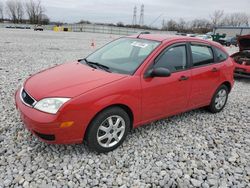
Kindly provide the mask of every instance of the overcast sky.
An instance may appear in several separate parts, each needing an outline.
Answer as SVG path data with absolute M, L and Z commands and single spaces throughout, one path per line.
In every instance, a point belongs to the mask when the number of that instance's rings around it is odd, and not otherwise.
M 176 19 L 183 18 L 186 20 L 190 20 L 196 18 L 208 18 L 211 13 L 216 10 L 223 10 L 227 13 L 238 12 L 242 12 L 249 13 L 250 4 L 250 0 L 41 0 L 46 9 L 46 14 L 50 17 L 52 21 L 77 22 L 82 19 L 87 20 L 94 22 L 116 23 L 120 21 L 127 24 L 132 24 L 133 10 L 134 6 L 137 6 L 137 20 L 139 20 L 140 9 L 140 5 L 143 4 L 145 5 L 145 24 L 149 24 L 153 22 L 156 18 L 163 14 L 158 20 L 155 24 L 160 25 L 163 18 L 167 20 L 171 18 Z

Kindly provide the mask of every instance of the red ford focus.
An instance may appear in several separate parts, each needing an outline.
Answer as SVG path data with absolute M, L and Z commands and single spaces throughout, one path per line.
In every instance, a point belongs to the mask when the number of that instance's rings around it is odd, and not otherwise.
M 18 89 L 15 96 L 16 104 L 26 128 L 43 141 L 50 143 L 64 144 L 79 143 L 86 139 L 89 148 L 98 152 L 108 152 L 118 147 L 124 140 L 129 130 L 152 121 L 190 110 L 206 106 L 213 113 L 221 111 L 227 102 L 228 95 L 233 85 L 233 74 L 234 68 L 232 60 L 222 46 L 216 43 L 195 38 L 181 37 L 169 37 L 162 35 L 143 34 L 143 35 L 120 38 L 99 49 L 84 59 L 54 67 L 36 74 L 26 80 L 22 88 Z

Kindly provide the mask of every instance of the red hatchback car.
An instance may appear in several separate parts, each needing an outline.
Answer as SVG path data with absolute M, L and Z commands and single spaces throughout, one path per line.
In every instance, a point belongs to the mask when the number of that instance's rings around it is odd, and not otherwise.
M 238 38 L 239 52 L 236 53 L 230 56 L 235 60 L 235 69 L 234 74 L 237 78 L 238 77 L 250 78 L 250 35 L 243 35 L 245 36 L 241 36 Z
M 233 75 L 234 66 L 233 61 L 220 44 L 195 38 L 147 34 L 142 34 L 137 36 L 124 37 L 116 40 L 97 50 L 86 58 L 75 62 L 63 64 L 38 73 L 27 79 L 24 84 L 16 93 L 15 97 L 16 105 L 26 126 L 32 133 L 45 142 L 61 144 L 80 143 L 86 139 L 89 148 L 98 152 L 108 152 L 118 147 L 124 140 L 129 130 L 150 122 L 190 110 L 206 106 L 213 113 L 221 111 L 227 102 L 228 95 L 234 84 Z

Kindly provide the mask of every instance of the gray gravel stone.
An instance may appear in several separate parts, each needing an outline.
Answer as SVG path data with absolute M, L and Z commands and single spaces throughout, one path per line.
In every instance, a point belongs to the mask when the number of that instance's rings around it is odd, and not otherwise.
M 7 179 L 5 181 L 4 179 L 4 184 L 6 187 L 10 186 L 11 182 L 11 180 Z
M 30 187 L 29 186 L 29 182 L 27 181 L 26 181 L 23 183 L 23 187 L 26 188 Z
M 210 187 L 208 183 L 204 182 L 203 184 L 202 182 L 202 188 L 209 188 Z
M 202 181 L 197 180 L 192 178 L 191 180 L 190 180 L 192 185 L 195 187 L 201 187 Z
M 107 154 L 98 154 L 90 152 L 84 144 L 67 146 L 61 145 L 49 145 L 41 142 L 30 134 L 24 127 L 15 106 L 13 97 L 17 88 L 22 85 L 29 76 L 47 68 L 84 57 L 94 50 L 89 47 L 93 38 L 96 42 L 97 48 L 119 36 L 112 36 L 103 34 L 54 32 L 36 32 L 29 30 L 0 29 L 0 168 L 0 187 L 38 187 L 42 185 L 46 187 L 133 187 L 138 188 L 143 187 L 204 187 L 202 188 L 223 186 L 234 187 L 248 187 L 250 174 L 250 128 L 249 124 L 250 120 L 249 112 L 250 106 L 250 81 L 245 79 L 236 79 L 234 87 L 229 96 L 228 103 L 223 111 L 217 114 L 212 114 L 202 109 L 195 110 L 154 122 L 131 131 L 122 146 L 114 151 Z M 231 53 L 235 52 L 237 48 L 226 48 Z
M 217 186 L 218 182 L 218 180 L 216 179 L 209 179 L 207 180 L 209 185 L 212 186 Z

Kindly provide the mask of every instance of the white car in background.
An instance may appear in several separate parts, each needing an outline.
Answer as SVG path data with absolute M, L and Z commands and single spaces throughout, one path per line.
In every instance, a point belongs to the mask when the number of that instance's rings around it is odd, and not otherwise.
M 212 39 L 213 41 L 212 36 L 208 35 L 197 35 L 196 37 L 200 39 L 208 40 L 212 41 Z
M 192 37 L 196 37 L 196 34 L 188 34 L 185 36 Z

